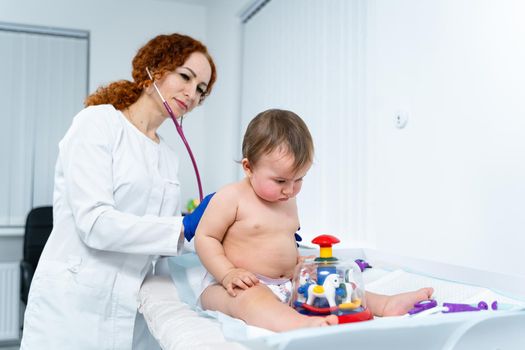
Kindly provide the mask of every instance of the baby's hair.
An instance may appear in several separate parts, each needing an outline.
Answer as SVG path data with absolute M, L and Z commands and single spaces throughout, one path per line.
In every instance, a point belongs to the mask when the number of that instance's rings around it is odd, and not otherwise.
M 313 141 L 310 133 L 304 121 L 296 114 L 288 110 L 274 109 L 270 109 L 260 113 L 249 123 L 244 136 L 242 147 L 242 152 L 243 158 L 247 158 L 252 165 L 255 165 L 262 155 L 270 153 L 277 148 L 284 147 L 294 158 L 293 168 L 296 171 L 313 162 L 314 150 Z

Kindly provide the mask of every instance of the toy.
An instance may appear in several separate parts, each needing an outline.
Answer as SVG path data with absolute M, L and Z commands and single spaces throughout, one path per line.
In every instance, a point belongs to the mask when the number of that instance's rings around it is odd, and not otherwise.
M 317 298 L 325 298 L 328 303 L 330 307 L 336 307 L 335 299 L 336 295 L 336 291 L 339 286 L 339 276 L 336 274 L 331 274 L 326 277 L 322 286 L 318 284 L 310 284 L 307 292 L 308 298 L 306 302 L 309 305 L 313 305 L 313 301 Z
M 419 316 L 440 313 L 438 312 L 447 313 L 463 312 L 476 311 L 489 310 L 489 306 L 485 301 L 481 301 L 477 304 L 473 305 L 472 304 L 452 303 L 442 303 L 442 306 L 439 306 L 437 301 L 433 299 L 429 299 L 431 300 L 426 300 L 416 303 L 412 309 L 408 311 L 407 315 L 412 316 L 416 315 Z M 498 301 L 493 301 L 490 308 L 493 310 L 498 310 Z
M 198 199 L 191 199 L 187 201 L 186 209 L 188 213 L 192 213 L 199 204 L 200 204 L 200 200 Z
M 313 239 L 312 243 L 320 245 L 320 255 L 314 259 L 307 259 L 298 266 L 293 279 L 294 291 L 292 297 L 292 305 L 298 312 L 308 315 L 323 315 L 332 314 L 337 315 L 340 323 L 344 323 L 368 320 L 374 318 L 371 312 L 366 306 L 364 288 L 361 276 L 362 271 L 360 266 L 355 261 L 347 260 L 340 260 L 332 255 L 332 245 L 338 243 L 339 239 L 330 235 L 322 235 Z
M 362 259 L 356 259 L 355 261 L 356 263 L 359 267 L 362 273 L 366 268 L 372 268 L 372 267 L 369 263 Z

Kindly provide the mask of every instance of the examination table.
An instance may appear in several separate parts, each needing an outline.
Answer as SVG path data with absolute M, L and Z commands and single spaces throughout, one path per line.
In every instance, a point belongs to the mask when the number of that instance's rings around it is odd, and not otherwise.
M 205 312 L 195 307 L 196 295 L 204 271 L 195 253 L 190 253 L 179 257 L 167 258 L 168 269 L 160 276 L 149 276 L 140 290 L 140 309 L 153 336 L 164 350 L 181 349 L 285 349 L 289 350 L 296 349 L 400 349 L 525 349 L 525 277 L 509 276 L 393 255 L 368 249 L 348 249 L 338 251 L 337 256 L 365 259 L 374 266 L 363 273 L 366 289 L 378 293 L 393 294 L 431 285 L 435 289 L 434 298 L 440 302 L 473 303 L 483 300 L 490 302 L 496 300 L 501 306 L 500 310 L 439 314 L 416 317 L 403 316 L 379 318 L 369 321 L 352 323 L 329 327 L 302 329 L 277 334 L 257 327 L 248 326 L 243 322 L 219 313 Z

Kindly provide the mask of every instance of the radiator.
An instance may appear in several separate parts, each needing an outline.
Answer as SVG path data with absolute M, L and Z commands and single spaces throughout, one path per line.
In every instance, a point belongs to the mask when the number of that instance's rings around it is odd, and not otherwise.
M 20 332 L 19 316 L 20 314 L 20 270 L 19 263 L 0 263 L 0 342 L 5 341 L 18 340 Z

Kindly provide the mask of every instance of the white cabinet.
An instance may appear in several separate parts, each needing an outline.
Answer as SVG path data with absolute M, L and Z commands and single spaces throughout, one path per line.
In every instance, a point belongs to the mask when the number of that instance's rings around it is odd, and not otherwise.
M 56 161 L 59 141 L 69 126 L 72 118 L 83 106 L 83 101 L 88 90 L 88 62 L 89 36 L 87 32 L 25 26 L 0 24 L 0 93 L 0 234 L 24 226 L 26 215 L 32 207 L 52 204 L 54 166 Z

